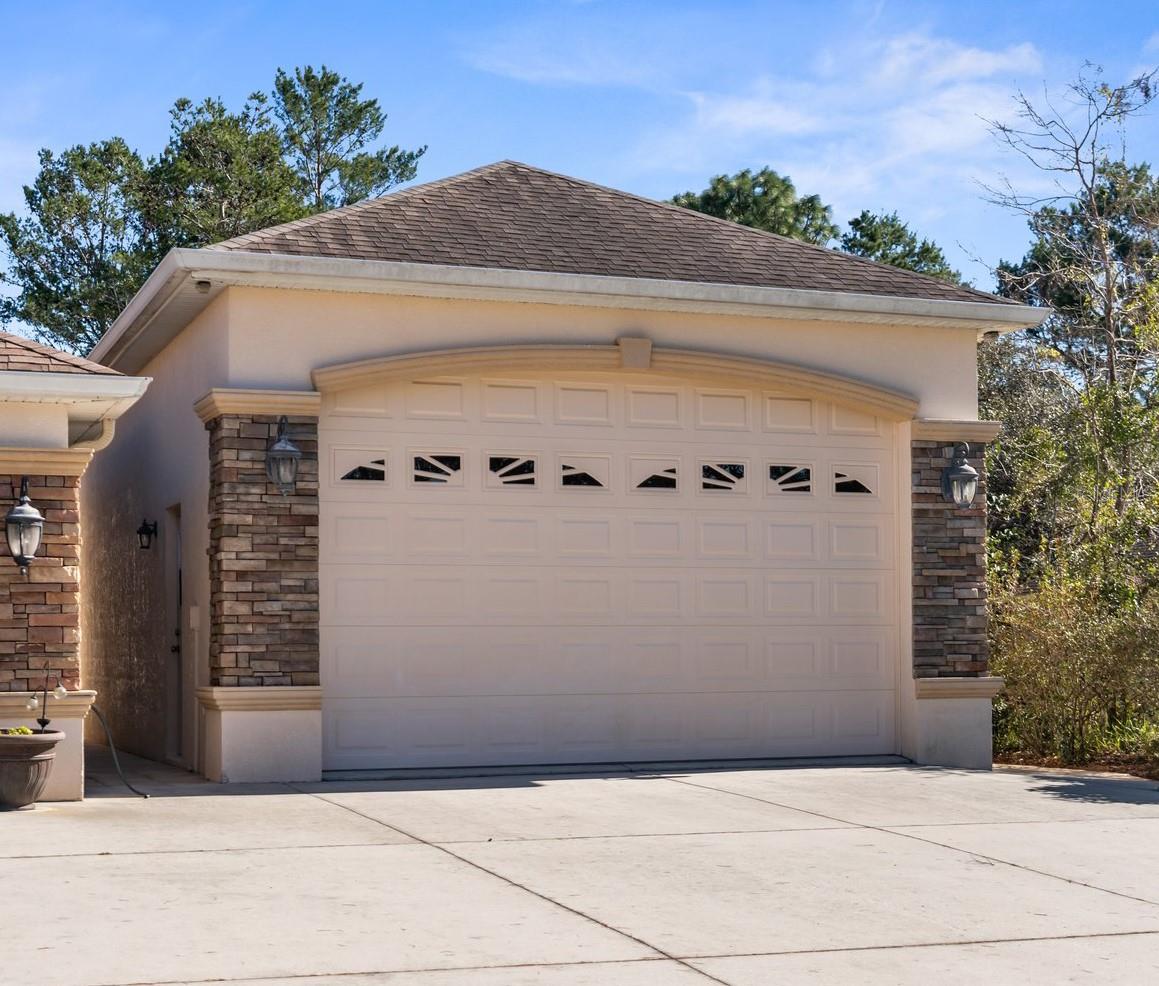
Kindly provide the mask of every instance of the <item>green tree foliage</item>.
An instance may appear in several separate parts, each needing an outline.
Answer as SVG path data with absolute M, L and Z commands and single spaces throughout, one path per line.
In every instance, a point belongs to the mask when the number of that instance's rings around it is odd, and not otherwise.
M 849 230 L 841 236 L 840 247 L 845 252 L 954 283 L 962 283 L 961 275 L 951 267 L 941 248 L 928 239 L 921 239 L 901 220 L 896 212 L 876 214 L 865 210 L 849 222 Z
M 1159 762 L 1159 301 L 1159 188 L 1148 167 L 1125 160 L 1126 125 L 1153 102 L 1152 72 L 1116 88 L 1086 77 L 1071 87 L 1070 98 L 1041 109 L 1022 97 L 1017 125 L 995 125 L 998 138 L 1052 177 L 1056 195 L 1021 194 L 1009 187 L 992 190 L 992 199 L 1024 215 L 1034 239 L 1023 260 L 999 267 L 999 290 L 1010 298 L 1052 309 L 1040 327 L 983 347 L 979 357 L 981 414 L 1004 421 L 1004 432 L 988 453 L 991 540 L 991 638 L 994 669 L 1008 678 L 1008 694 L 996 720 L 997 737 L 1007 748 L 1074 761 L 1123 751 Z
M 76 145 L 55 156 L 49 149 L 39 152 L 40 170 L 32 185 L 24 187 L 26 215 L 0 214 L 0 242 L 8 256 L 8 265 L 0 279 L 19 293 L 0 299 L 0 322 L 18 321 L 35 327 L 44 340 L 61 348 L 88 351 L 140 286 L 159 256 L 153 235 L 143 224 L 142 205 L 146 182 L 146 165 L 123 140 L 116 138 L 87 145 Z
M 330 70 L 306 68 L 277 72 L 273 96 L 256 92 L 234 113 L 220 99 L 178 100 L 171 111 L 170 139 L 157 156 L 146 161 L 119 137 L 61 152 L 41 151 L 39 174 L 25 190 L 26 213 L 0 215 L 0 244 L 8 258 L 0 279 L 17 293 L 0 299 L 0 323 L 23 322 L 45 341 L 60 348 L 86 354 L 93 347 L 169 248 L 202 246 L 374 195 L 414 176 L 423 150 L 374 149 L 387 119 L 375 99 L 362 99 L 361 88 Z
M 231 113 L 219 99 L 207 99 L 196 105 L 183 98 L 171 110 L 171 134 L 169 143 L 149 169 L 150 216 L 166 246 L 201 246 L 302 217 L 311 211 L 300 196 L 297 175 L 282 157 L 282 137 L 274 124 L 265 95 L 255 92 L 237 113 Z
M 304 188 L 304 196 L 316 210 L 352 204 L 415 177 L 419 158 L 427 151 L 425 146 L 409 152 L 397 146 L 370 151 L 366 149 L 380 138 L 387 119 L 376 99 L 361 99 L 362 84 L 353 84 L 325 66 L 316 71 L 313 67 L 297 68 L 292 75 L 279 68 L 274 87 L 274 111 L 280 123 L 284 149 Z
M 711 179 L 709 187 L 700 193 L 688 192 L 677 195 L 671 200 L 674 204 L 723 219 L 818 245 L 825 245 L 838 235 L 838 229 L 832 221 L 832 211 L 817 195 L 799 196 L 791 180 L 766 167 L 754 173 L 746 169 L 732 176 L 718 175 Z
M 1022 129 L 1000 128 L 998 134 L 1045 169 L 1066 176 L 1067 186 L 1049 202 L 1003 190 L 997 200 L 1025 214 L 1034 240 L 1023 261 L 999 267 L 1000 292 L 1020 301 L 1053 309 L 1041 326 L 983 361 L 983 373 L 1000 376 L 1020 369 L 1014 387 L 982 377 L 984 409 L 1019 420 L 1028 393 L 1050 394 L 1051 415 L 1010 431 L 998 446 L 995 463 L 999 488 L 1009 488 L 1013 499 L 995 504 L 992 519 L 998 543 L 1017 543 L 1023 569 L 1064 562 L 1073 570 L 1078 566 L 1114 599 L 1132 598 L 1156 586 L 1155 555 L 1159 545 L 1159 297 L 1159 186 L 1146 165 L 1132 165 L 1110 151 L 1122 148 L 1122 127 L 1153 100 L 1149 75 L 1114 89 L 1097 82 L 1080 81 L 1071 93 L 1088 107 L 1081 130 L 1024 102 Z M 1034 503 L 1032 529 L 1025 528 L 1029 514 L 1006 515 L 1003 503 Z

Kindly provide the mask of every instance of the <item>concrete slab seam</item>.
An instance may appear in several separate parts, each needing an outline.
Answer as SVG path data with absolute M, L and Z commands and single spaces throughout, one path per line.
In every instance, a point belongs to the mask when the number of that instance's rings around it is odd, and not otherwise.
M 1010 867 L 1051 879 L 1094 890 L 1137 902 L 1159 907 L 1159 901 L 1139 897 L 1051 873 L 982 853 L 959 848 L 906 832 L 869 824 L 850 821 L 819 812 L 796 808 L 790 805 L 738 792 L 695 784 L 683 779 L 667 778 L 673 782 L 743 798 L 787 810 L 799 811 L 836 822 L 879 833 L 908 839 L 993 863 Z
M 629 940 L 656 953 L 657 957 L 675 962 L 702 977 L 721 986 L 732 986 L 728 982 L 693 966 L 638 937 L 604 922 L 582 911 L 523 885 L 514 880 L 460 855 L 443 845 L 429 842 L 414 834 L 336 802 L 329 802 L 358 816 L 377 823 L 419 843 L 443 853 L 454 859 L 526 893 Z M 300 792 L 322 800 L 329 800 L 319 795 L 304 791 Z

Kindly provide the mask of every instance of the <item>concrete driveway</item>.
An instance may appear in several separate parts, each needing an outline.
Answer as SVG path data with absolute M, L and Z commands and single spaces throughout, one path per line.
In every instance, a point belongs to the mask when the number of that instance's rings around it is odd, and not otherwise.
M 1005 770 L 976 773 L 887 765 L 606 773 L 221 787 L 135 760 L 131 776 L 154 795 L 148 802 L 125 797 L 105 769 L 95 771 L 90 801 L 0 816 L 0 980 L 54 986 L 218 982 L 305 986 L 659 986 L 809 984 L 1135 983 L 1159 980 L 1159 784 L 1135 780 Z

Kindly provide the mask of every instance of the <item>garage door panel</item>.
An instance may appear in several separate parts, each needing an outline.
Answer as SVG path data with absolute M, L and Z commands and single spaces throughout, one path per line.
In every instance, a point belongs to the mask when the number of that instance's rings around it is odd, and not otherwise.
M 893 427 L 876 417 L 794 394 L 606 375 L 561 379 L 438 377 L 373 386 L 339 399 L 326 396 L 322 423 L 321 608 L 326 767 L 339 768 L 894 752 L 894 679 L 898 656 Z
M 321 518 L 322 564 L 392 563 L 421 565 L 435 559 L 480 564 L 520 559 L 541 566 L 559 565 L 642 564 L 669 567 L 673 560 L 700 567 L 891 569 L 895 560 L 891 518 L 880 515 L 829 516 L 827 520 L 802 511 L 772 516 L 733 516 L 725 511 L 647 511 L 597 512 L 590 508 L 558 507 L 547 513 L 507 505 L 473 509 L 461 504 L 394 504 L 388 513 L 381 504 L 347 504 Z
M 789 623 L 885 625 L 894 622 L 896 593 L 893 573 L 886 571 L 775 571 L 735 568 L 691 570 L 651 568 L 577 567 L 568 571 L 546 566 L 440 565 L 325 566 L 322 593 L 325 625 L 408 626 L 565 625 L 633 625 L 694 626 L 700 624 L 756 625 Z
M 666 629 L 557 627 L 547 628 L 395 628 L 349 627 L 324 630 L 328 660 L 323 682 L 327 696 L 345 697 L 514 695 L 532 697 L 553 694 L 625 694 L 769 691 L 812 691 L 824 689 L 890 688 L 896 636 L 891 629 L 798 627 L 745 629 L 721 628 L 678 633 Z
M 586 696 L 550 696 L 529 705 L 518 705 L 505 698 L 477 697 L 468 704 L 451 699 L 324 700 L 325 756 L 331 769 L 372 768 L 390 762 L 419 767 L 488 764 L 615 762 L 682 759 L 691 751 L 705 759 L 763 757 L 772 750 L 782 757 L 887 753 L 893 751 L 893 696 L 891 692 L 817 693 L 788 696 L 776 692 L 767 695 L 709 696 L 692 708 L 678 696 L 613 697 L 594 705 Z

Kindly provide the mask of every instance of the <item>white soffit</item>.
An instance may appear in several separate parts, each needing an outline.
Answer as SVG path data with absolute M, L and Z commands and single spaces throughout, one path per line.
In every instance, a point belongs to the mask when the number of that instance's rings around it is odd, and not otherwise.
M 611 308 L 671 311 L 770 318 L 821 320 L 974 329 L 980 337 L 988 332 L 1007 332 L 1039 324 L 1050 312 L 1020 305 L 935 300 L 710 283 L 333 258 L 307 257 L 233 251 L 176 249 L 167 254 L 89 357 L 129 373 L 137 370 L 156 354 L 224 288 L 232 285 Z

